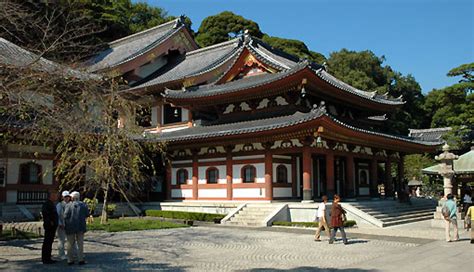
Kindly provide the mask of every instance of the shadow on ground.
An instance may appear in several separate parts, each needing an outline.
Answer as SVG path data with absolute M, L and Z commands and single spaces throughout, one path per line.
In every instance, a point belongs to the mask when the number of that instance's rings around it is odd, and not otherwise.
M 73 265 L 69 266 L 66 261 L 59 261 L 54 264 L 45 265 L 41 263 L 41 259 L 39 258 L 21 261 L 14 261 L 0 262 L 0 270 L 7 271 L 87 271 L 127 271 L 134 270 L 149 271 L 153 270 L 178 272 L 186 270 L 186 267 L 171 266 L 166 263 L 152 262 L 148 262 L 141 258 L 131 258 L 129 253 L 123 252 L 107 252 L 103 253 L 86 253 L 86 264 L 79 266 L 77 263 Z

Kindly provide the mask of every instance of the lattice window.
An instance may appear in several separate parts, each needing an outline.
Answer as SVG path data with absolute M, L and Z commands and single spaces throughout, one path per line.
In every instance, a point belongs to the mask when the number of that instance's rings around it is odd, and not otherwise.
M 5 186 L 6 182 L 6 166 L 2 165 L 0 165 L 0 186 Z
M 188 175 L 188 171 L 185 169 L 179 169 L 177 172 L 177 184 L 185 184 L 187 183 Z
M 276 170 L 277 174 L 277 183 L 288 183 L 288 171 L 286 166 L 284 165 L 278 165 Z
M 251 183 L 255 182 L 256 174 L 256 168 L 252 165 L 247 165 L 242 168 L 242 179 L 243 183 Z
M 213 167 L 211 167 L 206 170 L 206 175 L 207 183 L 212 184 L 216 184 L 218 181 L 219 176 L 219 172 L 217 168 Z
M 39 184 L 42 182 L 41 165 L 38 164 L 33 162 L 29 162 L 20 165 L 20 183 L 29 184 Z

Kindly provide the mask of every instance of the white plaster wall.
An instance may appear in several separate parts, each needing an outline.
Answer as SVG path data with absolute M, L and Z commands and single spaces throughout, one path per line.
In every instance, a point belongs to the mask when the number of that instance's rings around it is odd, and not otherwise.
M 183 169 L 187 170 L 188 174 L 187 184 L 192 184 L 192 167 L 186 167 L 184 168 L 172 168 L 171 183 L 173 185 L 177 185 L 177 172 L 179 169 Z
M 6 202 L 9 203 L 16 203 L 17 201 L 17 191 L 15 190 L 8 190 L 6 193 Z
M 273 188 L 273 196 L 276 197 L 292 197 L 292 188 Z
M 175 131 L 186 129 L 189 127 L 185 124 L 183 125 L 178 127 L 168 128 L 164 128 L 161 130 L 163 133 Z
M 199 176 L 198 183 L 199 184 L 207 184 L 206 175 L 206 170 L 211 167 L 214 167 L 218 169 L 219 173 L 218 183 L 221 184 L 225 184 L 227 183 L 226 174 L 227 176 L 226 170 L 226 166 L 224 165 L 220 165 L 216 166 L 204 166 L 197 168 L 199 169 L 198 178 Z
M 167 62 L 167 58 L 163 56 L 160 56 L 154 59 L 150 63 L 143 65 L 137 69 L 136 74 L 142 78 L 143 78 L 149 75 L 155 71 L 159 69 L 164 66 Z
M 258 163 L 256 164 L 252 164 L 256 169 L 256 183 L 265 183 L 265 175 L 264 177 L 265 172 L 264 163 Z M 233 183 L 242 183 L 241 170 L 246 164 L 236 164 L 238 165 L 233 165 Z
M 225 189 L 199 189 L 198 192 L 199 198 L 226 198 L 227 196 L 227 190 Z
M 273 183 L 276 183 L 277 181 L 277 168 L 279 165 L 283 165 L 286 166 L 287 170 L 287 179 L 288 183 L 292 183 L 292 169 L 291 164 L 273 163 Z
M 151 107 L 151 124 L 154 128 L 155 127 L 158 125 L 158 108 L 159 110 L 158 106 L 153 106 L 155 107 Z
M 189 120 L 188 110 L 184 108 L 182 108 L 182 115 L 181 120 L 184 122 Z
M 236 198 L 256 198 L 265 197 L 265 189 L 263 188 L 237 188 L 233 189 L 233 197 Z
M 10 158 L 8 159 L 7 172 L 7 184 L 17 184 L 19 179 L 19 170 L 20 164 L 27 163 L 34 160 L 28 159 L 24 159 Z M 36 163 L 42 166 L 42 173 L 43 175 L 42 180 L 42 184 L 46 184 L 48 185 L 52 184 L 53 180 L 53 173 L 52 175 L 53 167 L 53 160 L 35 160 L 35 164 Z
M 171 192 L 171 197 L 174 198 L 191 198 L 193 195 L 192 189 L 172 189 Z

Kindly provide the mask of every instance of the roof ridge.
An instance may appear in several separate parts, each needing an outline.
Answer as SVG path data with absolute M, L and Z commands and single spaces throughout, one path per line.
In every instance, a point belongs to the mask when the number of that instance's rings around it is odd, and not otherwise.
M 110 47 L 115 46 L 118 44 L 120 44 L 125 41 L 131 39 L 141 36 L 158 29 L 162 28 L 171 24 L 175 24 L 180 20 L 179 16 L 178 18 L 172 20 L 156 26 L 139 32 L 123 37 L 108 43 L 108 44 Z
M 220 47 L 238 42 L 238 38 L 236 38 L 234 39 L 220 43 L 205 47 L 190 51 L 186 52 L 186 56 L 197 54 L 203 52 Z
M 441 131 L 445 131 L 452 130 L 452 128 L 450 127 L 443 127 L 439 128 L 434 128 L 418 129 L 409 129 L 410 133 L 413 132 L 430 132 Z

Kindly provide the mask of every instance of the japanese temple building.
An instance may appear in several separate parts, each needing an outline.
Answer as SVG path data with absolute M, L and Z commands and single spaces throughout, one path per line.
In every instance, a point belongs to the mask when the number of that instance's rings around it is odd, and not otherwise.
M 425 141 L 406 136 L 391 135 L 381 131 L 386 116 L 398 110 L 405 102 L 401 99 L 357 89 L 332 76 L 323 65 L 312 63 L 284 53 L 246 34 L 226 42 L 203 48 L 198 48 L 182 17 L 172 21 L 110 43 L 108 48 L 86 64 L 86 71 L 90 73 L 107 73 L 125 78 L 130 86 L 121 92 L 124 97 L 141 102 L 147 114 L 139 124 L 146 128 L 142 140 L 166 142 L 168 161 L 163 179 L 166 200 L 191 200 L 224 201 L 254 200 L 269 201 L 280 199 L 311 200 L 327 195 L 339 194 L 346 198 L 361 198 L 378 197 L 380 193 L 390 197 L 403 176 L 403 159 L 406 154 L 433 152 L 440 146 L 440 141 Z M 5 188 L 5 194 L 11 194 L 10 202 L 15 201 L 14 189 Z M 126 122 L 120 122 L 119 126 L 126 126 Z
M 421 141 L 405 136 L 398 136 L 378 132 L 387 115 L 399 109 L 404 100 L 357 89 L 339 80 L 327 72 L 324 66 L 300 59 L 277 50 L 257 39 L 245 34 L 226 42 L 199 49 L 178 18 L 167 39 L 159 38 L 148 45 L 134 40 L 142 34 L 122 39 L 120 43 L 129 50 L 138 45 L 149 51 L 134 54 L 149 62 L 133 66 L 134 59 L 123 57 L 117 70 L 131 83 L 131 87 L 123 92 L 125 96 L 142 102 L 149 107 L 150 116 L 144 139 L 151 141 L 163 141 L 167 143 L 169 162 L 166 173 L 166 200 L 204 200 L 208 201 L 293 199 L 312 200 L 324 195 L 340 194 L 344 197 L 378 197 L 381 186 L 386 196 L 393 195 L 396 184 L 403 178 L 403 159 L 406 154 L 432 152 L 440 145 L 439 141 Z

